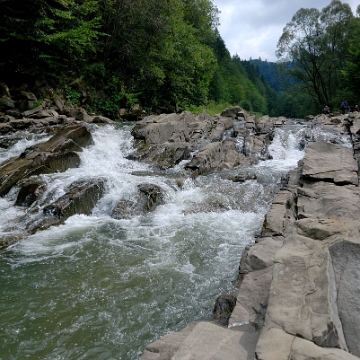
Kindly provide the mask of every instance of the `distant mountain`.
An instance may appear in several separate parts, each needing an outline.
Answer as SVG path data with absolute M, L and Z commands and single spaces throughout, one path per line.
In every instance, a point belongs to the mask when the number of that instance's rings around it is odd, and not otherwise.
M 266 60 L 264 61 L 260 59 L 251 59 L 246 62 L 248 62 L 256 68 L 257 68 L 260 74 L 264 76 L 267 81 L 276 91 L 280 91 L 281 89 L 280 82 L 276 72 L 276 63 L 274 62 L 269 62 Z

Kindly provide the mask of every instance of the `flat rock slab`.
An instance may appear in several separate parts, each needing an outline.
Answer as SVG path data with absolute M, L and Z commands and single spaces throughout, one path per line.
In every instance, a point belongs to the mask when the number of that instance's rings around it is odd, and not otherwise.
M 359 358 L 343 350 L 335 348 L 323 348 L 316 345 L 313 342 L 290 335 L 280 329 L 273 328 L 263 332 L 259 340 L 256 350 L 256 360 L 307 360 L 358 360 Z
M 357 162 L 354 158 L 352 153 L 349 149 L 330 143 L 320 141 L 318 142 L 310 143 L 307 148 L 305 156 L 302 162 L 302 177 L 316 181 L 323 180 L 331 181 L 338 184 L 351 184 L 358 185 L 358 173 L 357 175 L 358 167 Z
M 191 333 L 184 340 L 171 360 L 225 360 L 253 359 L 254 347 L 256 343 L 257 335 L 256 333 L 251 334 L 245 332 L 229 330 L 207 322 L 200 322 L 195 327 Z M 251 337 L 255 339 L 252 344 Z
M 297 188 L 298 197 L 297 206 L 299 219 L 313 217 L 323 218 L 336 217 L 342 217 L 357 220 L 360 209 L 359 195 L 359 188 L 352 185 L 342 186 L 338 186 L 332 183 L 320 181 L 313 184 L 307 185 L 303 188 Z

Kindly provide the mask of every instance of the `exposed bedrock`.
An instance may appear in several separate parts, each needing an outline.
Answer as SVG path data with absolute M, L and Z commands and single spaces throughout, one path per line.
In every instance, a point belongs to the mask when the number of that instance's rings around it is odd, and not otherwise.
M 246 247 L 240 262 L 240 283 L 235 306 L 228 321 L 227 327 L 221 327 L 228 314 L 229 299 L 220 297 L 216 316 L 209 325 L 196 325 L 189 331 L 179 332 L 184 337 L 165 357 L 164 337 L 146 348 L 141 359 L 214 359 L 231 360 L 235 359 L 280 360 L 329 360 L 342 359 L 351 360 L 360 359 L 360 309 L 359 305 L 360 287 L 360 196 L 358 184 L 358 160 L 357 145 L 360 132 L 360 114 L 353 114 L 351 118 L 333 118 L 321 116 L 314 120 L 339 136 L 348 131 L 354 144 L 354 151 L 340 146 L 338 140 L 309 142 L 304 158 L 298 163 L 298 168 L 290 172 L 287 184 L 275 195 L 272 206 L 265 218 L 261 235 L 253 244 Z M 203 351 L 205 345 L 216 333 L 215 345 Z M 222 343 L 227 343 L 227 351 L 222 351 Z
M 186 167 L 195 176 L 208 173 L 217 169 L 227 169 L 242 165 L 255 163 L 262 159 L 268 159 L 269 155 L 267 147 L 272 139 L 272 131 L 275 125 L 282 123 L 283 119 L 265 117 L 258 119 L 249 115 L 241 107 L 233 107 L 225 110 L 221 115 L 211 116 L 205 113 L 197 115 L 187 112 L 179 114 L 172 114 L 146 117 L 135 126 L 132 133 L 135 139 L 136 151 L 128 157 L 139 160 L 164 169 L 172 167 L 184 160 L 188 160 Z

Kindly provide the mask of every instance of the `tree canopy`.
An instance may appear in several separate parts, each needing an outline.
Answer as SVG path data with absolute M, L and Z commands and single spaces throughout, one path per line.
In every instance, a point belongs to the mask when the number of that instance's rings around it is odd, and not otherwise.
M 330 4 L 321 10 L 302 8 L 295 13 L 291 21 L 285 27 L 278 43 L 276 53 L 283 71 L 298 80 L 296 84 L 292 84 L 293 88 L 310 97 L 318 108 L 327 104 L 331 104 L 336 107 L 342 97 L 346 94 L 347 84 L 343 75 L 351 76 L 355 68 L 351 66 L 351 61 L 355 64 L 357 58 L 356 54 L 359 36 L 356 32 L 358 27 L 358 22 L 355 18 L 349 5 L 338 0 L 332 0 Z

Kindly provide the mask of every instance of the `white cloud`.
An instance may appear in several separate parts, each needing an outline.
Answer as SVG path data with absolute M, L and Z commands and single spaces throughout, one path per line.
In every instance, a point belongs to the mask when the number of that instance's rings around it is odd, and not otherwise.
M 315 5 L 315 0 L 213 0 L 213 4 L 217 6 L 220 11 L 220 24 L 219 31 L 228 49 L 232 55 L 238 54 L 241 59 L 257 58 L 261 57 L 263 60 L 276 61 L 275 51 L 277 43 L 287 22 L 289 22 L 294 14 L 301 8 L 309 8 L 314 7 L 321 9 L 329 4 L 331 0 L 317 0 Z M 359 0 L 344 1 L 351 5 L 354 15 Z

